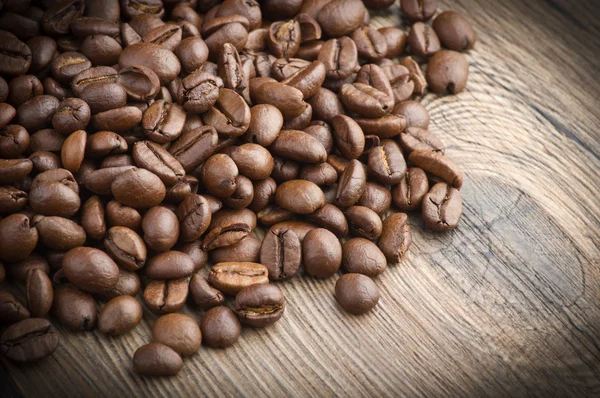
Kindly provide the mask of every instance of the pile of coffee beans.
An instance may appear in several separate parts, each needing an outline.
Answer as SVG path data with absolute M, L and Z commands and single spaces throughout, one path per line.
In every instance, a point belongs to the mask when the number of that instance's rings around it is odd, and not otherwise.
M 412 241 L 407 212 L 420 212 L 426 228 L 443 232 L 457 227 L 462 211 L 463 173 L 445 153 L 444 143 L 428 129 L 430 115 L 417 99 L 427 92 L 458 94 L 467 84 L 469 62 L 460 52 L 474 47 L 475 31 L 464 17 L 452 11 L 439 12 L 436 0 L 401 0 L 402 17 L 412 25 L 407 36 L 403 27 L 370 28 L 368 8 L 390 8 L 394 0 L 40 0 L 0 1 L 0 280 L 12 284 L 0 291 L 1 355 L 17 362 L 33 362 L 54 353 L 60 341 L 49 319 L 74 332 L 95 329 L 112 337 L 128 333 L 140 323 L 145 307 L 159 316 L 152 329 L 152 341 L 135 351 L 132 365 L 141 375 L 175 375 L 183 366 L 182 357 L 193 355 L 202 346 L 227 348 L 239 339 L 243 326 L 267 327 L 281 318 L 286 304 L 281 290 L 270 281 L 284 281 L 301 274 L 327 279 L 344 270 L 335 287 L 335 296 L 342 309 L 355 315 L 370 311 L 380 300 L 375 278 L 405 257 Z M 187 301 L 204 311 L 201 323 L 180 312 Z

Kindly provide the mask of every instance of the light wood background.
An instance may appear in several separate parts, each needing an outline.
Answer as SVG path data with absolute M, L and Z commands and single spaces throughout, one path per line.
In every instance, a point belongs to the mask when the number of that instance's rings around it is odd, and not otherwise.
M 17 367 L 3 360 L 0 395 L 49 396 L 350 396 L 600 396 L 600 82 L 600 2 L 569 0 L 444 0 L 440 8 L 458 10 L 472 21 L 478 33 L 477 47 L 468 54 L 471 66 L 468 89 L 457 96 L 422 98 L 432 116 L 431 130 L 439 133 L 451 157 L 465 169 L 464 214 L 458 230 L 443 235 L 424 232 L 418 215 L 411 218 L 413 244 L 403 265 L 390 267 L 377 281 L 381 294 L 380 304 L 371 313 L 356 318 L 341 311 L 333 296 L 336 277 L 321 282 L 303 276 L 281 285 L 288 303 L 282 321 L 264 330 L 245 329 L 237 346 L 223 351 L 203 347 L 198 354 L 186 360 L 183 371 L 173 378 L 147 379 L 132 373 L 131 358 L 137 347 L 151 341 L 150 329 L 155 317 L 147 312 L 141 325 L 132 333 L 120 338 L 107 338 L 97 332 L 74 335 L 61 329 L 61 344 L 54 356 L 32 367 Z M 372 18 L 376 26 L 399 25 L 398 7 Z M 188 307 L 187 312 L 200 319 L 201 314 Z

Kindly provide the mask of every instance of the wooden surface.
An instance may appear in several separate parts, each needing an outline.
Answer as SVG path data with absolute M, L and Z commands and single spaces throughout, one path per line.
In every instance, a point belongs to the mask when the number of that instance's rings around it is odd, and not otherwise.
M 368 315 L 357 317 L 341 312 L 333 296 L 335 277 L 321 282 L 303 276 L 281 285 L 288 303 L 282 321 L 264 330 L 245 329 L 237 346 L 226 350 L 203 349 L 187 360 L 179 376 L 165 379 L 143 379 L 132 372 L 130 359 L 137 347 L 151 341 L 150 329 L 155 317 L 148 312 L 135 332 L 120 338 L 106 338 L 97 332 L 73 335 L 61 329 L 61 344 L 54 356 L 35 366 L 19 368 L 4 361 L 0 395 L 63 396 L 338 396 L 598 396 L 600 392 L 600 110 L 600 3 L 596 1 L 558 0 L 441 0 L 443 9 L 453 8 L 469 17 L 478 32 L 477 47 L 468 54 L 472 69 L 467 90 L 458 96 L 442 97 L 427 95 L 423 100 L 432 115 L 431 130 L 439 133 L 451 157 L 465 169 L 464 214 L 458 230 L 444 235 L 424 232 L 418 215 L 411 218 L 413 244 L 403 265 L 390 267 L 377 281 L 381 292 L 380 305 Z M 399 23 L 397 9 L 374 17 L 376 27 Z M 201 313 L 188 309 L 198 320 Z

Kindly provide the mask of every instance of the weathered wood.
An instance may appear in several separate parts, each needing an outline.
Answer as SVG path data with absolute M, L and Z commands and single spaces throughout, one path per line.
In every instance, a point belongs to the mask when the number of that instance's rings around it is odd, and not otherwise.
M 239 344 L 227 350 L 202 349 L 186 361 L 180 376 L 163 379 L 143 379 L 132 372 L 130 359 L 137 347 L 150 341 L 150 327 L 156 317 L 146 311 L 143 322 L 134 332 L 120 338 L 107 338 L 98 333 L 71 334 L 61 329 L 61 344 L 54 356 L 35 366 L 19 367 L 2 360 L 19 393 L 28 396 L 301 396 L 451 396 L 600 395 L 600 383 L 600 187 L 600 109 L 598 105 L 600 60 L 600 3 L 569 0 L 447 0 L 441 2 L 444 9 L 452 8 L 468 16 L 478 31 L 477 47 L 468 54 L 471 72 L 467 90 L 456 97 L 426 96 L 422 99 L 431 113 L 431 127 L 449 147 L 447 153 L 465 169 L 464 214 L 458 230 L 443 235 L 424 232 L 418 215 L 411 217 L 414 238 L 410 253 L 402 265 L 390 267 L 377 281 L 381 291 L 381 302 L 372 313 L 357 318 L 341 311 L 333 296 L 335 277 L 321 282 L 304 276 L 280 285 L 287 297 L 287 310 L 281 322 L 264 330 L 244 329 Z M 398 7 L 372 18 L 376 26 L 399 24 Z M 12 395 L 3 373 L 1 395 Z M 199 319 L 201 314 L 189 307 L 186 311 Z

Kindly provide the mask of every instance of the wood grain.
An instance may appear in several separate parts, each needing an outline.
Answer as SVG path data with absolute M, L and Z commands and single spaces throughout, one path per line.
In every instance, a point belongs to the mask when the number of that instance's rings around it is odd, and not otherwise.
M 130 360 L 137 347 L 150 341 L 150 329 L 155 316 L 146 311 L 143 322 L 132 334 L 112 339 L 97 333 L 72 334 L 61 329 L 61 344 L 54 356 L 37 365 L 19 368 L 3 360 L 0 395 L 51 396 L 426 396 L 600 396 L 600 176 L 600 108 L 597 101 L 600 96 L 600 2 L 567 0 L 444 0 L 440 8 L 458 10 L 472 21 L 478 33 L 477 47 L 467 55 L 471 65 L 468 89 L 456 97 L 425 96 L 422 100 L 431 114 L 431 127 L 448 146 L 448 155 L 461 165 L 467 177 L 463 188 L 464 214 L 458 230 L 445 234 L 426 233 L 417 214 L 410 218 L 414 236 L 410 253 L 401 266 L 393 266 L 376 281 L 381 290 L 381 302 L 373 312 L 356 318 L 341 311 L 333 296 L 335 277 L 321 282 L 304 276 L 280 285 L 287 298 L 287 310 L 281 322 L 264 330 L 245 329 L 237 346 L 226 350 L 203 349 L 185 362 L 184 370 L 175 378 L 145 379 L 133 373 Z M 398 6 L 373 16 L 374 26 L 399 25 Z M 201 313 L 187 307 L 188 313 L 200 320 Z

